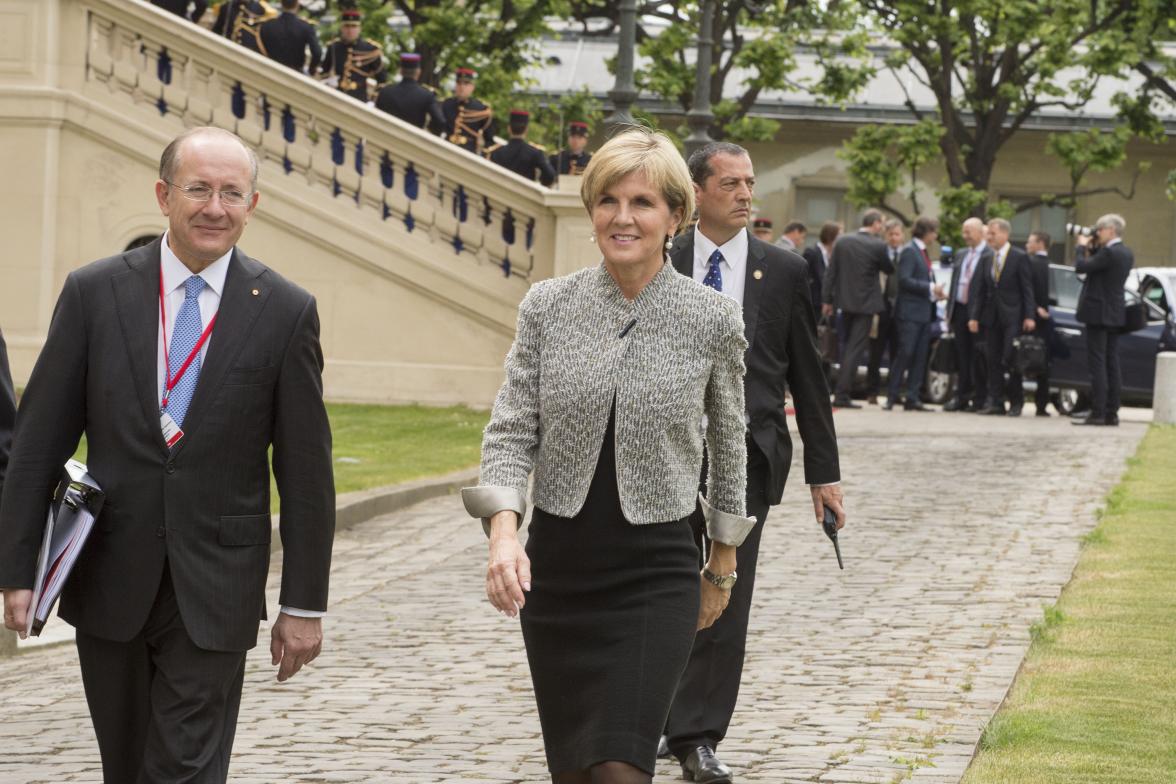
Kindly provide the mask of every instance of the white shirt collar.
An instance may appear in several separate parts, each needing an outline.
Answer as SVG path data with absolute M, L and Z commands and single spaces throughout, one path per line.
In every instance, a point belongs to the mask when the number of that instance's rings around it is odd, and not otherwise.
M 1002 257 L 1007 254 L 1010 247 L 1010 243 L 1006 243 L 1005 245 L 1000 248 L 995 248 L 993 252 L 996 257 Z
M 975 246 L 974 250 L 977 255 L 981 254 L 987 246 L 986 240 L 983 240 Z
M 161 245 L 161 256 L 164 293 L 168 294 L 183 286 L 192 273 L 168 246 L 168 233 L 165 232 Z M 198 274 L 218 297 L 222 296 L 230 260 L 233 252 L 232 248 Z
M 913 238 L 912 241 L 917 248 L 921 250 L 926 250 L 926 244 L 919 238 Z
M 746 263 L 748 249 L 747 230 L 741 230 L 725 243 L 717 248 L 722 254 L 727 268 L 734 269 Z M 705 236 L 696 223 L 694 230 L 695 256 L 706 262 L 716 249 L 715 243 Z
M 1113 245 L 1118 244 L 1122 242 L 1121 238 L 1117 237 L 1107 243 L 1106 247 L 1109 247 Z

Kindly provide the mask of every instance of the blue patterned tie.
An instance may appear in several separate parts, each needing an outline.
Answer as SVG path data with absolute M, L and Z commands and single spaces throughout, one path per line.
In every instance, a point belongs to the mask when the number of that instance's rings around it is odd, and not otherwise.
M 722 294 L 723 289 L 722 280 L 722 274 L 720 265 L 724 258 L 720 250 L 716 249 L 711 255 L 708 261 L 709 268 L 703 280 L 703 285 L 710 287 Z
M 185 299 L 176 317 L 168 355 L 170 377 L 174 379 L 179 370 L 196 345 L 203 330 L 202 321 L 198 298 L 206 283 L 202 277 L 193 275 L 185 281 Z M 177 425 L 182 425 L 196 386 L 201 366 L 201 357 L 197 354 L 168 397 L 167 410 Z

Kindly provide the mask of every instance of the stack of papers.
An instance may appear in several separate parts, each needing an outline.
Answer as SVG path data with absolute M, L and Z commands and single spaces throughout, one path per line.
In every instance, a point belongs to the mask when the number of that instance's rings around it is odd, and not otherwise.
M 102 490 L 89 474 L 85 465 L 71 459 L 65 466 L 65 473 L 51 504 L 36 574 L 33 597 L 28 620 L 28 634 L 35 636 L 39 635 L 55 604 L 91 532 L 104 500 Z

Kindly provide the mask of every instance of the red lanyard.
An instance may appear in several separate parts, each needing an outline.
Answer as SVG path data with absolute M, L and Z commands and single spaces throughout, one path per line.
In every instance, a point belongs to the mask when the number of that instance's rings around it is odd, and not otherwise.
M 161 324 L 163 339 L 163 344 L 165 371 L 165 385 L 161 405 L 161 410 L 166 409 L 170 394 L 207 341 L 215 324 L 218 313 L 214 314 L 190 353 L 178 370 L 175 377 L 171 377 L 165 313 L 165 297 L 163 281 L 163 271 L 161 262 L 159 296 Z

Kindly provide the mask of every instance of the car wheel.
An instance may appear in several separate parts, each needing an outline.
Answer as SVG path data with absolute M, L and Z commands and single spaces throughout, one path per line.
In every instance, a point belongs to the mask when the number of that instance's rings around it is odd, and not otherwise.
M 1089 408 L 1089 398 L 1085 393 L 1069 388 L 1063 388 L 1058 391 L 1054 397 L 1054 404 L 1058 411 L 1064 415 L 1070 415 L 1076 412 Z
M 929 371 L 926 380 L 926 398 L 931 404 L 941 405 L 947 403 L 954 395 L 956 384 L 956 378 L 954 374 Z

